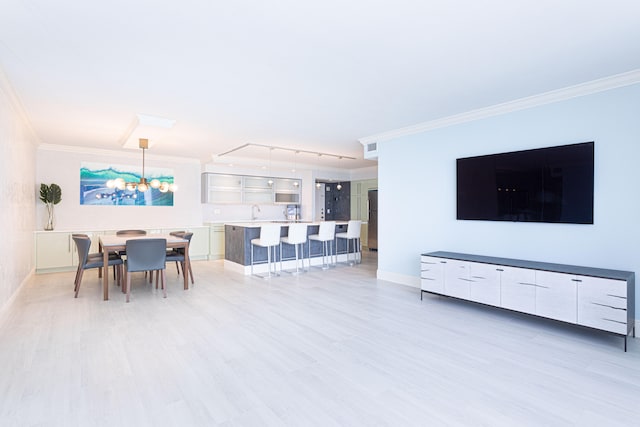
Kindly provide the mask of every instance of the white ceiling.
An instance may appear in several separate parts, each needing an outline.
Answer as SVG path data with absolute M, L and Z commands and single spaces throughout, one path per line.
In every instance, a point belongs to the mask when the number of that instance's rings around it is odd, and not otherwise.
M 405 0 L 383 1 L 368 0 L 278 1 L 254 0 L 115 0 L 98 2 L 75 0 L 3 0 L 0 4 L 0 65 L 18 94 L 42 143 L 117 149 L 139 113 L 176 120 L 176 124 L 151 150 L 156 154 L 199 158 L 204 161 L 246 143 L 280 146 L 357 157 L 353 160 L 319 157 L 301 160 L 351 169 L 375 164 L 364 159 L 359 138 L 640 68 L 640 1 L 550 0 Z

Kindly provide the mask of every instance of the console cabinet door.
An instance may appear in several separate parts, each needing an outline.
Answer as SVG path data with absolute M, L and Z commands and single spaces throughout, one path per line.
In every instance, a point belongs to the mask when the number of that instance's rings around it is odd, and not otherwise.
M 36 270 L 39 271 L 50 269 L 70 269 L 74 264 L 74 258 L 73 254 L 76 246 L 71 238 L 71 233 L 65 232 L 48 231 L 41 233 L 36 233 Z
M 501 307 L 525 313 L 535 314 L 536 277 L 535 270 L 513 267 L 499 266 L 501 286 Z
M 466 261 L 448 260 L 445 269 L 445 294 L 451 296 L 463 299 L 469 299 L 469 290 L 470 286 L 469 271 L 469 267 L 470 263 Z
M 446 260 L 440 258 L 425 256 L 421 256 L 421 289 L 430 292 L 442 294 L 444 293 L 444 267 L 446 264 Z
M 499 266 L 491 264 L 477 263 L 469 263 L 469 299 L 474 301 L 499 307 L 501 302 L 500 275 Z
M 576 276 L 571 274 L 543 271 L 536 271 L 536 314 L 544 317 L 572 323 L 577 323 L 577 297 Z
M 608 279 L 592 277 L 577 276 L 577 323 L 583 325 L 620 334 L 627 334 L 628 329 L 627 304 L 627 282 L 622 280 Z

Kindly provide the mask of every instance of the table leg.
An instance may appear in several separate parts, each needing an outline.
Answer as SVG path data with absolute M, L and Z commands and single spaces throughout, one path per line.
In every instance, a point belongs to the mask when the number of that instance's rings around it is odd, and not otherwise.
M 109 255 L 109 251 L 105 250 L 103 250 L 103 262 L 104 270 L 105 270 L 102 278 L 103 280 L 103 300 L 106 300 L 105 301 L 109 299 L 108 290 L 108 280 L 109 274 L 107 273 L 108 269 Z
M 98 277 L 101 278 L 102 278 L 102 268 L 99 268 L 98 271 Z M 99 252 L 103 252 L 102 244 L 103 243 L 99 242 Z M 109 269 L 104 269 L 107 270 Z
M 184 285 L 184 289 L 187 290 L 189 289 L 189 275 L 190 267 L 189 250 L 189 246 L 190 245 L 186 244 L 184 250 L 185 257 L 185 261 L 183 271 Z

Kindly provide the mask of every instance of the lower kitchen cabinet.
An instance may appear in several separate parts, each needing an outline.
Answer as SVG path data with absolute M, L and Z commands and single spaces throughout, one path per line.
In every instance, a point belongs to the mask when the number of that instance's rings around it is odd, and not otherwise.
M 225 224 L 212 224 L 210 227 L 210 246 L 209 259 L 224 259 L 225 255 Z

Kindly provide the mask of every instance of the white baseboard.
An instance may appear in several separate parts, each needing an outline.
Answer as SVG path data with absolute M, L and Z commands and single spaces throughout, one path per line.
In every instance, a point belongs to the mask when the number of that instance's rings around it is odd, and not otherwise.
M 419 289 L 421 285 L 419 277 L 390 272 L 378 269 L 376 275 L 378 279 L 400 284 L 401 284 Z
M 27 275 L 9 298 L 0 308 L 0 324 L 2 324 L 10 308 L 13 304 L 15 300 L 23 288 L 32 278 L 35 274 L 35 268 L 33 268 Z

